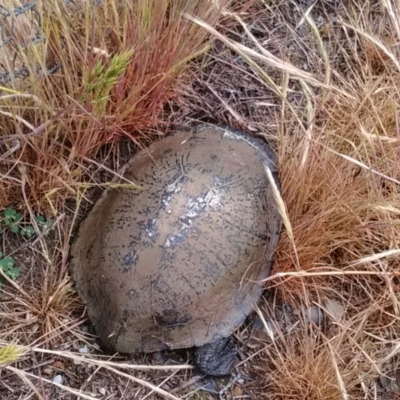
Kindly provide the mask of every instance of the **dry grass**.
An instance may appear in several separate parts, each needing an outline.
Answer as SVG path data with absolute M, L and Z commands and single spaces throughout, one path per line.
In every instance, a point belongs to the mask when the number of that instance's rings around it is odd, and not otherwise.
M 213 23 L 219 18 L 219 8 L 215 2 L 183 0 L 158 1 L 154 0 L 119 2 L 104 0 L 101 7 L 86 6 L 83 0 L 66 5 L 55 0 L 37 3 L 35 10 L 3 18 L 4 27 L 1 66 L 4 71 L 18 72 L 25 69 L 31 75 L 27 78 L 9 76 L 7 84 L 3 85 L 0 100 L 0 134 L 2 194 L 0 208 L 12 203 L 23 204 L 21 185 L 24 180 L 27 199 L 34 209 L 55 214 L 66 198 L 76 198 L 84 181 L 85 169 L 82 163 L 97 155 L 101 146 L 123 137 L 136 141 L 147 138 L 152 128 L 154 135 L 164 122 L 158 117 L 165 103 L 174 96 L 173 84 L 190 60 L 207 50 L 206 33 L 182 17 L 181 12 L 186 11 Z M 9 10 L 27 3 L 16 0 L 8 0 L 3 6 Z M 38 33 L 45 38 L 39 43 L 29 41 Z M 53 74 L 44 74 L 49 69 Z
M 223 36 L 211 27 L 192 17 L 242 58 L 251 69 L 248 73 L 265 85 L 265 92 L 272 100 L 269 105 L 276 108 L 268 114 L 275 127 L 282 185 L 282 195 L 285 205 L 283 215 L 286 229 L 281 240 L 274 268 L 275 273 L 268 280 L 268 287 L 275 287 L 279 298 L 297 308 L 317 304 L 323 308 L 326 299 L 334 299 L 345 307 L 345 316 L 339 321 L 328 315 L 331 327 L 324 334 L 310 335 L 304 327 L 291 336 L 283 335 L 283 341 L 264 358 L 267 381 L 272 380 L 268 397 L 285 399 L 360 398 L 384 393 L 375 379 L 383 374 L 396 375 L 398 346 L 397 338 L 400 332 L 398 284 L 400 275 L 400 138 L 398 116 L 400 101 L 398 88 L 400 52 L 396 43 L 400 38 L 397 23 L 400 16 L 400 6 L 397 2 L 364 3 L 342 2 L 337 8 L 343 20 L 334 19 L 330 7 L 316 4 L 308 9 L 286 4 L 260 5 L 259 14 L 249 22 L 237 15 L 230 16 L 242 26 L 242 35 Z M 271 131 L 262 114 L 252 114 L 246 128 L 266 132 Z M 258 33 L 259 26 L 275 26 L 268 39 Z M 234 106 L 225 100 L 220 109 L 234 116 Z M 243 62 L 237 62 L 234 67 L 243 70 Z M 244 119 L 233 121 L 239 127 Z M 258 375 L 263 367 L 256 365 Z M 395 391 L 387 396 L 397 396 Z M 249 91 L 258 89 L 248 86 Z
M 20 126 L 28 136 L 30 128 L 16 122 L 21 117 L 36 129 L 48 120 L 52 122 L 10 155 L 2 168 L 12 168 L 12 173 L 3 172 L 4 204 L 20 196 L 20 184 L 24 179 L 29 205 L 48 208 L 49 203 L 61 212 L 61 198 L 74 197 L 82 185 L 83 163 L 98 152 L 100 144 L 129 133 L 162 123 L 159 119 L 181 123 L 189 118 L 211 122 L 226 123 L 270 139 L 276 148 L 279 158 L 285 228 L 276 257 L 274 272 L 266 284 L 282 302 L 296 310 L 315 305 L 324 310 L 324 321 L 321 326 L 298 319 L 284 326 L 285 315 L 278 317 L 269 309 L 274 308 L 275 299 L 268 299 L 263 319 L 275 329 L 260 341 L 245 326 L 238 338 L 244 359 L 238 370 L 245 380 L 223 395 L 281 399 L 394 399 L 400 395 L 399 353 L 400 321 L 400 135 L 399 131 L 400 81 L 400 4 L 394 0 L 369 1 L 343 0 L 336 2 L 318 2 L 308 9 L 302 2 L 257 2 L 250 8 L 237 1 L 235 13 L 225 11 L 215 31 L 207 22 L 207 14 L 198 13 L 200 19 L 193 19 L 206 30 L 196 31 L 186 18 L 180 20 L 179 29 L 194 29 L 177 54 L 201 48 L 207 30 L 215 37 L 211 51 L 182 75 L 176 87 L 171 85 L 173 74 L 160 92 L 149 91 L 161 68 L 170 71 L 175 62 L 173 56 L 161 66 L 152 62 L 160 57 L 155 54 L 142 65 L 148 75 L 135 74 L 135 69 L 123 68 L 107 102 L 93 102 L 89 95 L 102 99 L 105 88 L 93 76 L 100 52 L 94 57 L 91 48 L 103 49 L 108 55 L 113 43 L 118 43 L 119 54 L 123 55 L 132 48 L 113 31 L 110 39 L 91 33 L 99 27 L 82 20 L 81 31 L 95 39 L 94 45 L 83 44 L 78 50 L 68 42 L 58 57 L 74 53 L 80 63 L 66 61 L 66 73 L 48 77 L 52 96 L 45 92 L 33 92 L 45 106 L 39 110 L 26 105 L 38 104 L 36 98 L 24 98 L 19 93 L 13 101 L 5 99 L 3 110 L 17 116 L 3 118 L 21 142 Z M 66 394 L 79 391 L 89 398 L 101 387 L 107 387 L 109 398 L 183 398 L 193 387 L 172 394 L 172 390 L 190 377 L 185 357 L 179 359 L 183 371 L 148 370 L 145 366 L 155 362 L 145 356 L 128 364 L 135 374 L 125 373 L 126 360 L 105 361 L 96 348 L 94 337 L 81 331 L 82 311 L 69 287 L 67 259 L 71 222 L 65 217 L 59 221 L 54 247 L 42 239 L 36 244 L 34 256 L 29 264 L 43 266 L 39 279 L 29 268 L 21 281 L 8 284 L 0 311 L 0 336 L 4 345 L 16 342 L 23 346 L 21 360 L 0 370 L 0 380 L 10 387 L 17 398 L 26 398 L 33 393 L 46 398 L 56 366 L 47 375 L 40 366 L 49 360 L 66 363 L 78 356 L 80 364 L 93 366 L 76 378 L 73 365 L 62 371 L 67 380 L 58 393 Z M 33 148 L 41 150 L 43 164 L 27 167 L 27 158 Z M 173 42 L 163 27 L 151 40 Z M 65 24 L 69 17 L 62 15 L 59 29 L 68 40 L 69 34 Z M 157 114 L 166 100 L 174 113 Z M 55 121 L 47 110 L 68 111 Z M 191 398 L 213 398 L 212 394 L 196 391 Z M 102 16 L 109 26 L 113 26 L 115 13 Z M 86 343 L 92 354 L 75 354 Z M 35 188 L 42 176 L 54 178 L 44 180 L 45 189 Z M 17 387 L 14 376 L 24 381 L 22 393 Z M 89 65 L 88 74 L 70 72 Z M 129 84 L 145 88 L 138 96 Z M 59 155 L 50 162 L 47 150 Z M 20 170 L 23 165 L 28 176 L 22 177 Z M 339 312 L 328 305 L 339 304 Z M 180 60 L 189 60 L 191 51 Z M 183 32 L 174 30 L 177 39 Z M 55 147 L 56 138 L 63 146 Z M 59 95 L 65 90 L 70 97 Z M 124 95 L 119 97 L 118 86 Z
M 342 394 L 338 380 L 337 367 L 335 364 L 335 355 L 328 343 L 322 339 L 304 336 L 304 330 L 302 334 L 292 335 L 285 341 L 272 351 L 266 352 L 267 357 L 263 361 L 272 365 L 269 377 L 273 389 L 271 399 L 286 399 L 295 400 L 304 398 L 312 400 L 324 399 L 331 400 L 335 400 L 340 399 Z M 347 386 L 351 381 L 352 370 L 347 375 L 343 386 Z M 341 382 L 344 377 L 340 377 Z

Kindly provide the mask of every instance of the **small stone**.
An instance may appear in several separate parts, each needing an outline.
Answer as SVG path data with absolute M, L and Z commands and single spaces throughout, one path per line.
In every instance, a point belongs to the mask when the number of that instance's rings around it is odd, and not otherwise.
M 381 375 L 379 379 L 381 386 L 386 390 L 390 392 L 400 392 L 400 388 L 395 379 Z
M 57 384 L 61 384 L 63 383 L 63 379 L 62 375 L 55 375 L 53 379 L 53 383 Z
M 343 306 L 338 302 L 334 300 L 330 299 L 326 299 L 325 302 L 325 306 L 327 313 L 330 317 L 338 320 L 342 318 L 345 312 L 345 310 Z
M 236 385 L 235 385 L 233 389 L 233 395 L 236 396 L 241 396 L 243 394 L 243 390 L 240 386 Z
M 87 345 L 84 346 L 80 348 L 79 349 L 79 353 L 89 353 L 89 349 Z
M 54 361 L 56 362 L 52 363 L 52 367 L 57 370 L 65 371 L 66 368 L 64 363 L 61 361 Z
M 314 306 L 307 308 L 303 309 L 302 314 L 305 321 L 306 322 L 312 322 L 318 326 L 320 326 L 323 322 L 324 316 L 322 311 L 319 307 L 315 306 Z

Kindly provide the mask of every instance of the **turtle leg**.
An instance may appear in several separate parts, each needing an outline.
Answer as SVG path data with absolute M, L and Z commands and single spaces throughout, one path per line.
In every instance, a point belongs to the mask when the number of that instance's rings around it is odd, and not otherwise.
M 223 376 L 230 375 L 237 359 L 237 350 L 234 342 L 232 338 L 228 337 L 196 348 L 194 353 L 195 363 L 198 368 L 203 374 L 215 376 Z

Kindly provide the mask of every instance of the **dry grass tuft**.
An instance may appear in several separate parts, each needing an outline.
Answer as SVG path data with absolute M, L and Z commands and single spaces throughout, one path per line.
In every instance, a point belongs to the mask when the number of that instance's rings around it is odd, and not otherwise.
M 187 12 L 203 18 L 212 24 L 217 21 L 224 1 L 219 2 L 178 0 L 160 1 L 154 0 L 119 2 L 104 0 L 99 8 L 84 1 L 72 2 L 47 1 L 30 8 L 30 3 L 10 0 L 3 4 L 9 15 L 4 18 L 4 36 L 0 64 L 2 68 L 0 90 L 0 175 L 2 182 L 1 208 L 11 203 L 22 204 L 21 189 L 22 180 L 26 182 L 27 199 L 34 209 L 56 214 L 66 198 L 75 198 L 81 189 L 84 176 L 83 162 L 97 155 L 101 146 L 124 137 L 137 142 L 147 138 L 151 129 L 155 132 L 164 122 L 158 117 L 165 103 L 174 96 L 173 84 L 191 60 L 208 49 L 205 32 L 183 18 L 181 12 Z
M 400 146 L 396 110 L 400 102 L 397 86 L 400 76 L 396 68 L 385 70 L 388 66 L 382 58 L 381 66 L 385 71 L 384 75 L 375 76 L 376 58 L 361 64 L 351 63 L 334 71 L 339 89 L 348 95 L 333 94 L 323 96 L 313 92 L 310 104 L 314 118 L 307 128 L 291 123 L 285 126 L 285 132 L 281 132 L 280 161 L 285 199 L 293 229 L 295 248 L 285 234 L 279 252 L 277 270 L 284 272 L 297 268 L 314 273 L 313 287 L 322 287 L 325 278 L 322 273 L 320 280 L 318 273 L 345 271 L 357 278 L 358 271 L 370 272 L 371 276 L 364 279 L 376 280 L 374 275 L 399 273 L 400 266 L 397 251 L 400 246 L 398 219 L 400 208 L 400 165 L 398 161 Z M 282 295 L 288 292 L 302 296 L 302 279 L 296 279 L 295 275 L 282 286 Z M 361 48 L 356 50 L 367 57 L 369 53 Z M 358 31 L 368 31 L 368 26 L 359 26 Z M 349 274 L 345 281 L 355 283 Z M 398 58 L 399 54 L 393 53 L 392 57 Z M 341 69 L 353 72 L 342 73 Z
M 336 400 L 341 398 L 343 393 L 341 392 L 340 387 L 342 385 L 341 378 L 338 377 L 334 354 L 328 344 L 318 338 L 304 337 L 303 333 L 290 337 L 277 348 L 269 352 L 266 352 L 268 359 L 265 359 L 265 363 L 270 365 L 266 372 L 271 385 L 271 399 L 294 400 L 303 399 L 318 400 L 322 399 L 331 400 Z M 344 385 L 350 382 L 343 382 Z
M 326 71 L 333 71 L 334 80 L 322 75 L 319 80 L 307 73 L 303 73 L 294 65 L 269 54 L 251 33 L 245 23 L 241 22 L 250 38 L 250 44 L 261 51 L 257 58 L 251 46 L 245 46 L 218 33 L 206 24 L 196 20 L 229 47 L 239 53 L 270 89 L 282 100 L 281 119 L 277 125 L 279 161 L 284 198 L 289 218 L 281 243 L 275 269 L 282 272 L 297 270 L 319 273 L 337 269 L 346 270 L 356 264 L 364 264 L 371 256 L 375 259 L 386 259 L 387 251 L 399 249 L 398 231 L 400 168 L 398 161 L 400 146 L 397 124 L 396 107 L 400 101 L 397 89 L 399 77 L 395 62 L 390 70 L 385 58 L 380 58 L 384 76 L 375 76 L 377 57 L 357 63 L 353 61 L 334 69 L 326 64 Z M 287 293 L 302 295 L 302 277 L 297 281 L 294 276 L 282 287 L 282 297 Z M 369 26 L 356 26 L 352 31 L 359 32 L 361 46 L 368 37 L 373 46 L 380 41 L 371 34 L 365 33 Z M 289 79 L 301 82 L 291 90 L 300 92 L 305 100 L 298 104 L 291 102 L 289 96 Z M 266 67 L 274 66 L 281 71 L 283 85 L 279 85 Z M 366 58 L 370 52 L 369 45 L 365 51 L 363 47 L 351 49 L 357 56 L 360 52 Z M 396 60 L 398 55 L 385 47 L 383 52 Z M 319 43 L 323 42 L 318 32 L 312 31 L 313 38 Z M 331 62 L 323 52 L 321 63 Z M 396 250 L 391 261 L 396 268 Z M 369 264 L 372 272 L 376 272 L 376 265 Z M 297 44 L 301 45 L 299 37 Z
M 63 343 L 65 334 L 81 324 L 85 320 L 81 315 L 83 310 L 66 269 L 59 265 L 53 265 L 48 257 L 44 256 L 45 252 L 41 251 L 40 246 L 32 246 L 33 253 L 16 248 L 16 263 L 22 270 L 22 277 L 18 282 L 10 280 L 2 273 L 1 278 L 9 283 L 2 288 L 2 303 L 0 309 L 0 319 L 1 323 L 0 338 L 9 341 L 18 340 L 22 343 L 28 343 L 32 345 L 56 347 Z M 52 260 L 61 259 L 60 251 L 56 250 L 51 255 Z M 29 254 L 29 258 L 24 262 L 20 255 Z M 10 244 L 6 248 L 11 249 Z

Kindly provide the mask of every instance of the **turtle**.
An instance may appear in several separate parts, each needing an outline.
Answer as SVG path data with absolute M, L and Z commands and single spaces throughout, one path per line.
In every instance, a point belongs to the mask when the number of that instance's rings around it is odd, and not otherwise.
M 229 127 L 205 124 L 186 130 L 176 130 L 137 152 L 122 169 L 120 175 L 136 185 L 112 185 L 106 189 L 80 224 L 70 252 L 70 269 L 77 291 L 86 306 L 89 317 L 105 349 L 125 354 L 150 353 L 170 350 L 194 348 L 194 362 L 200 372 L 210 376 L 230 375 L 238 357 L 232 335 L 245 321 L 262 295 L 264 281 L 270 274 L 281 231 L 281 221 L 276 194 L 280 189 L 276 156 L 266 141 Z

